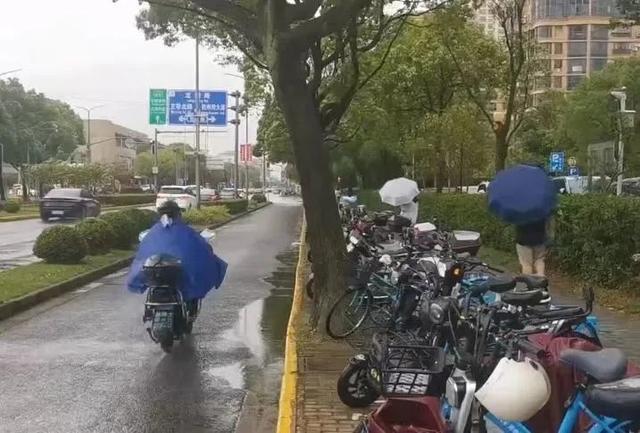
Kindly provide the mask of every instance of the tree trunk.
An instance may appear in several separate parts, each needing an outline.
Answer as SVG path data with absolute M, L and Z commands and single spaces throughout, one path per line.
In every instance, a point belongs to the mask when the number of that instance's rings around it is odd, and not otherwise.
M 338 209 L 333 188 L 333 176 L 331 170 L 329 150 L 324 142 L 318 104 L 307 86 L 305 66 L 301 56 L 293 50 L 289 51 L 278 46 L 275 53 L 275 60 L 271 66 L 271 73 L 278 102 L 289 130 L 294 152 L 296 165 L 299 175 L 313 261 L 314 279 L 314 296 L 315 306 L 312 316 L 312 326 L 316 326 L 319 319 L 324 318 L 333 300 L 345 290 L 344 267 L 345 244 L 339 218 Z
M 3 167 L 2 161 L 0 161 L 0 202 L 4 202 L 6 199 L 4 184 L 4 180 Z
M 497 173 L 505 168 L 506 160 L 508 152 L 508 144 L 506 140 L 506 133 L 500 129 L 495 132 L 496 137 L 495 154 L 495 172 Z

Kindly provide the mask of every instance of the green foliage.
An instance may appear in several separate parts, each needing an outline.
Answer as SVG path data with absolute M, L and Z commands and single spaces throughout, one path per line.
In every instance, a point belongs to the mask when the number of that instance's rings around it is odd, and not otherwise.
M 208 226 L 225 221 L 229 218 L 229 212 L 226 206 L 211 206 L 207 207 L 204 207 L 199 210 L 195 209 L 185 212 L 183 216 L 184 221 L 189 224 L 199 226 Z
M 135 232 L 139 233 L 148 229 L 159 219 L 157 213 L 151 210 L 133 209 L 122 210 L 121 212 L 129 217 L 133 221 L 135 228 Z
M 35 183 L 46 185 L 60 185 L 67 187 L 85 188 L 90 189 L 107 186 L 112 184 L 114 179 L 114 175 L 112 167 L 100 164 L 78 165 L 74 165 L 58 162 L 49 162 L 30 166 L 27 173 Z
M 243 199 L 234 199 L 230 200 L 224 200 L 219 202 L 227 208 L 230 214 L 235 215 L 247 211 L 248 204 L 247 200 Z
M 112 228 L 114 233 L 113 242 L 113 247 L 120 249 L 128 249 L 137 240 L 139 233 L 137 230 L 138 226 L 134 220 L 128 214 L 123 211 L 117 211 L 103 214 L 100 219 L 108 223 Z
M 30 163 L 47 160 L 51 158 L 66 159 L 77 146 L 84 144 L 83 124 L 81 119 L 71 108 L 68 104 L 48 98 L 44 94 L 31 90 L 26 90 L 18 79 L 0 80 L 0 140 L 4 145 L 4 161 L 19 166 L 27 162 L 27 148 L 29 152 Z
M 8 213 L 15 213 L 19 212 L 21 208 L 21 204 L 19 201 L 15 200 L 8 200 L 4 205 L 3 209 Z
M 111 225 L 103 220 L 92 218 L 88 218 L 79 223 L 75 227 L 79 234 L 85 241 L 87 245 L 87 250 L 89 255 L 98 255 L 106 252 L 111 248 L 113 240 L 115 237 L 115 232 Z
M 551 249 L 551 259 L 554 266 L 587 282 L 609 288 L 615 288 L 638 275 L 638 265 L 633 262 L 632 255 L 640 250 L 640 200 L 633 198 L 623 198 L 595 194 L 562 196 L 553 224 L 555 229 Z M 429 194 L 421 199 L 421 219 L 437 218 L 440 223 L 451 229 L 469 229 L 481 232 L 483 244 L 505 251 L 514 251 L 515 244 L 513 228 L 501 222 L 488 212 L 485 196 L 456 194 Z
M 116 194 L 112 195 L 100 195 L 96 197 L 98 201 L 104 205 L 123 206 L 143 204 L 149 204 L 154 203 L 156 199 L 156 195 L 152 194 Z
M 251 198 L 251 201 L 257 203 L 265 203 L 267 200 L 266 196 L 264 194 L 260 193 L 255 193 L 257 194 L 253 194 Z
M 65 264 L 79 263 L 87 254 L 88 250 L 87 244 L 78 231 L 73 227 L 62 225 L 58 225 L 45 229 L 37 238 L 33 248 L 33 252 L 35 256 L 42 259 L 48 263 Z

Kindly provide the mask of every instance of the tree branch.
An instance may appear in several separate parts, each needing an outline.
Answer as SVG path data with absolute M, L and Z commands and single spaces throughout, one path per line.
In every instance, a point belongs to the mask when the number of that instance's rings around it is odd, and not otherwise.
M 327 36 L 338 31 L 345 26 L 364 9 L 371 4 L 372 0 L 341 0 L 337 4 L 331 7 L 324 13 L 299 25 L 294 27 L 286 34 L 286 38 L 291 42 L 305 45 L 314 40 Z

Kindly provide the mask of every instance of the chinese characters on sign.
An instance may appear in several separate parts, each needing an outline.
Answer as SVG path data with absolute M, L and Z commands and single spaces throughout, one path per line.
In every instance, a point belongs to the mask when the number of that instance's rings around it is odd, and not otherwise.
M 253 157 L 252 152 L 252 145 L 250 144 L 242 144 L 244 145 L 240 145 L 240 154 L 241 162 L 246 163 L 251 162 Z
M 169 90 L 168 95 L 168 100 L 169 124 L 174 125 L 195 125 L 196 98 L 196 93 L 192 90 Z M 211 126 L 227 126 L 227 95 L 226 91 L 205 91 L 200 91 L 200 124 Z
M 149 124 L 154 125 L 162 125 L 166 124 L 167 118 L 167 93 L 166 89 L 150 89 L 149 98 Z

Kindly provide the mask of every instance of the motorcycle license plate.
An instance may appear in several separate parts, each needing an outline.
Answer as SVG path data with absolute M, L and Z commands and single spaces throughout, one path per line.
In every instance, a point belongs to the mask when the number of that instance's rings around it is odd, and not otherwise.
M 64 215 L 64 211 L 59 210 L 55 210 L 50 213 L 53 215 Z

